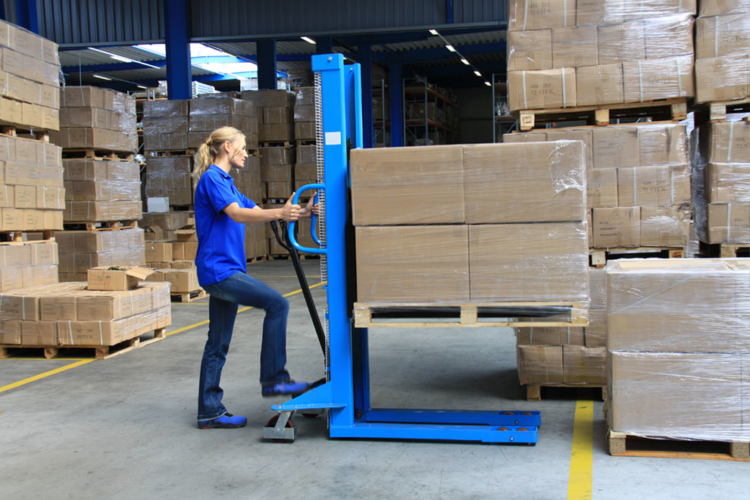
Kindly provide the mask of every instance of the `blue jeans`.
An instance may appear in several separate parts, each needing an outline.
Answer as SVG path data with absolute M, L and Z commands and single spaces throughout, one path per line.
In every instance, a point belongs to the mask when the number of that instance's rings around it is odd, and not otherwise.
M 210 295 L 209 304 L 209 321 L 208 340 L 205 347 L 201 366 L 199 390 L 198 421 L 210 420 L 224 415 L 227 411 L 222 402 L 223 391 L 220 386 L 221 373 L 225 362 L 239 305 L 250 306 L 264 309 L 266 313 L 263 326 L 260 367 L 261 371 L 260 381 L 263 387 L 290 380 L 290 374 L 285 370 L 286 358 L 286 334 L 289 303 L 282 295 L 258 280 L 242 272 L 237 272 L 228 278 L 218 283 L 204 287 Z

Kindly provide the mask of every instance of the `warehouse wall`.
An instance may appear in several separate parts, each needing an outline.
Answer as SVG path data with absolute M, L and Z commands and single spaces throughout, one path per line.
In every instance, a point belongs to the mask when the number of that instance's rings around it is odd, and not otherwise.
M 455 90 L 458 95 L 460 107 L 459 111 L 460 129 L 460 142 L 468 144 L 475 143 L 492 143 L 492 90 L 488 87 L 472 88 Z

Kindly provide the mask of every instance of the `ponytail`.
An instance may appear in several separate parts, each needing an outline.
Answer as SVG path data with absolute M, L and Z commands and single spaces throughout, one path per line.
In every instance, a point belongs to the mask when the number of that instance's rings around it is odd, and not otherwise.
M 227 126 L 214 130 L 211 134 L 199 148 L 194 159 L 194 167 L 192 175 L 196 187 L 201 177 L 220 154 L 222 145 L 227 141 L 233 142 L 239 137 L 244 137 L 241 131 L 233 127 Z

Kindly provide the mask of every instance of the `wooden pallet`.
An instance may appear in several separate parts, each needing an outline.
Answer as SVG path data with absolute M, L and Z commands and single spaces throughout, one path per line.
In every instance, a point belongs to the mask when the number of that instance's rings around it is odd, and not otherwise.
M 532 384 L 527 384 L 526 388 L 527 390 L 527 401 L 542 401 L 541 393 L 543 387 L 565 388 L 586 389 L 601 389 L 602 396 L 601 397 L 604 402 L 607 398 L 607 387 L 602 385 L 582 385 L 560 384 L 542 384 L 538 385 Z
M 41 231 L 0 231 L 0 245 L 16 244 L 27 244 L 38 243 L 44 241 L 50 242 L 55 241 L 55 230 L 45 230 Z M 24 240 L 24 235 L 29 233 L 42 233 L 42 240 Z
M 722 258 L 750 257 L 750 243 L 742 244 L 717 244 L 711 245 L 700 242 L 699 253 L 701 257 Z
M 272 254 L 267 256 L 267 260 L 290 260 L 292 255 L 288 254 Z M 299 253 L 300 261 L 311 260 L 319 260 L 321 255 L 316 254 Z
M 201 287 L 201 289 L 188 293 L 172 293 L 171 298 L 172 302 L 190 303 L 207 297 L 207 293 Z
M 124 221 L 113 221 L 91 222 L 73 222 L 65 221 L 64 226 L 65 230 L 85 230 L 90 232 L 111 231 L 116 231 L 128 229 L 133 229 L 138 227 L 138 220 L 126 220 Z
M 14 125 L 0 125 L 0 135 L 12 137 L 21 137 L 27 139 L 37 140 L 48 143 L 50 142 L 49 133 L 48 131 L 38 130 L 32 127 L 26 127 Z
M 612 260 L 628 258 L 685 258 L 686 253 L 684 248 L 646 247 L 632 248 L 628 247 L 620 248 L 598 249 L 590 249 L 590 265 L 593 267 L 602 268 L 606 266 L 608 260 Z
M 171 205 L 170 203 L 170 211 L 186 211 L 191 212 L 189 211 L 194 211 L 194 206 L 193 204 L 185 205 Z
M 649 438 L 609 430 L 608 439 L 610 454 L 614 456 L 691 459 L 720 460 L 750 462 L 750 442 L 742 442 L 694 441 L 655 437 Z
M 309 140 L 298 140 L 296 141 L 296 145 L 299 146 L 316 145 L 317 141 L 313 139 Z
M 46 359 L 54 359 L 63 354 L 77 354 L 81 350 L 93 350 L 93 357 L 96 359 L 107 359 L 162 340 L 166 339 L 166 330 L 163 328 L 153 331 L 153 338 L 143 339 L 148 334 L 133 338 L 112 346 L 88 346 L 84 345 L 76 346 L 35 346 L 13 345 L 0 345 L 0 359 L 11 357 L 15 355 L 19 355 L 41 351 L 43 355 Z
M 62 155 L 63 159 L 83 159 L 105 161 L 112 161 L 133 162 L 135 155 L 131 152 L 119 152 L 106 150 L 92 149 L 67 149 L 63 149 Z
M 512 114 L 519 120 L 519 128 L 523 131 L 529 131 L 542 124 L 577 121 L 584 121 L 589 125 L 605 126 L 610 124 L 611 119 L 634 119 L 650 118 L 654 121 L 670 120 L 677 121 L 687 119 L 688 103 L 688 98 L 674 98 L 647 102 L 613 104 L 582 107 L 516 111 Z
M 695 109 L 695 121 L 696 125 L 702 124 L 708 122 L 714 123 L 727 121 L 727 115 L 734 113 L 750 113 L 750 98 L 729 101 L 722 101 L 698 104 Z M 749 120 L 746 116 L 745 120 Z
M 455 327 L 580 327 L 588 326 L 588 304 L 577 302 L 506 302 L 502 303 L 430 304 L 419 303 L 409 304 L 376 304 L 354 303 L 355 326 L 359 328 L 384 327 L 399 328 L 426 327 L 432 328 Z M 383 320 L 386 315 L 414 316 L 406 321 L 397 321 Z M 425 317 L 419 317 L 422 312 Z
M 148 151 L 147 157 L 191 157 L 195 155 L 197 149 L 182 149 L 180 150 L 152 151 Z
M 263 256 L 258 256 L 250 258 L 247 258 L 246 263 L 251 264 L 262 262 L 268 260 L 268 256 L 266 255 L 261 255 Z
M 276 147 L 291 148 L 292 146 L 290 142 L 291 141 L 266 141 L 262 142 L 259 142 L 259 147 L 268 148 L 272 147 Z

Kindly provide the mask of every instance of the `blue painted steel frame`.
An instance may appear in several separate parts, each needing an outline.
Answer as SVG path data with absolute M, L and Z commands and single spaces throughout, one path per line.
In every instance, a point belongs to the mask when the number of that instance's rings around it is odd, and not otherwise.
M 190 99 L 192 95 L 192 71 L 190 51 L 189 10 L 187 0 L 163 0 L 165 20 L 165 44 L 167 67 L 167 74 L 168 96 L 170 100 L 179 99 Z
M 295 202 L 303 190 L 326 189 L 326 229 L 327 247 L 316 251 L 328 256 L 328 279 L 327 294 L 329 311 L 330 349 L 330 381 L 286 403 L 271 407 L 277 411 L 291 411 L 322 408 L 329 408 L 330 438 L 415 439 L 534 444 L 537 440 L 537 429 L 541 422 L 540 412 L 507 412 L 389 409 L 371 409 L 369 399 L 368 330 L 353 328 L 351 313 L 347 306 L 346 252 L 346 228 L 348 224 L 348 142 L 353 147 L 362 147 L 361 81 L 359 65 L 344 66 L 342 54 L 313 55 L 313 71 L 321 73 L 325 165 L 324 184 L 312 184 L 297 191 Z M 293 222 L 289 228 L 290 241 L 298 250 L 309 251 L 294 240 Z

